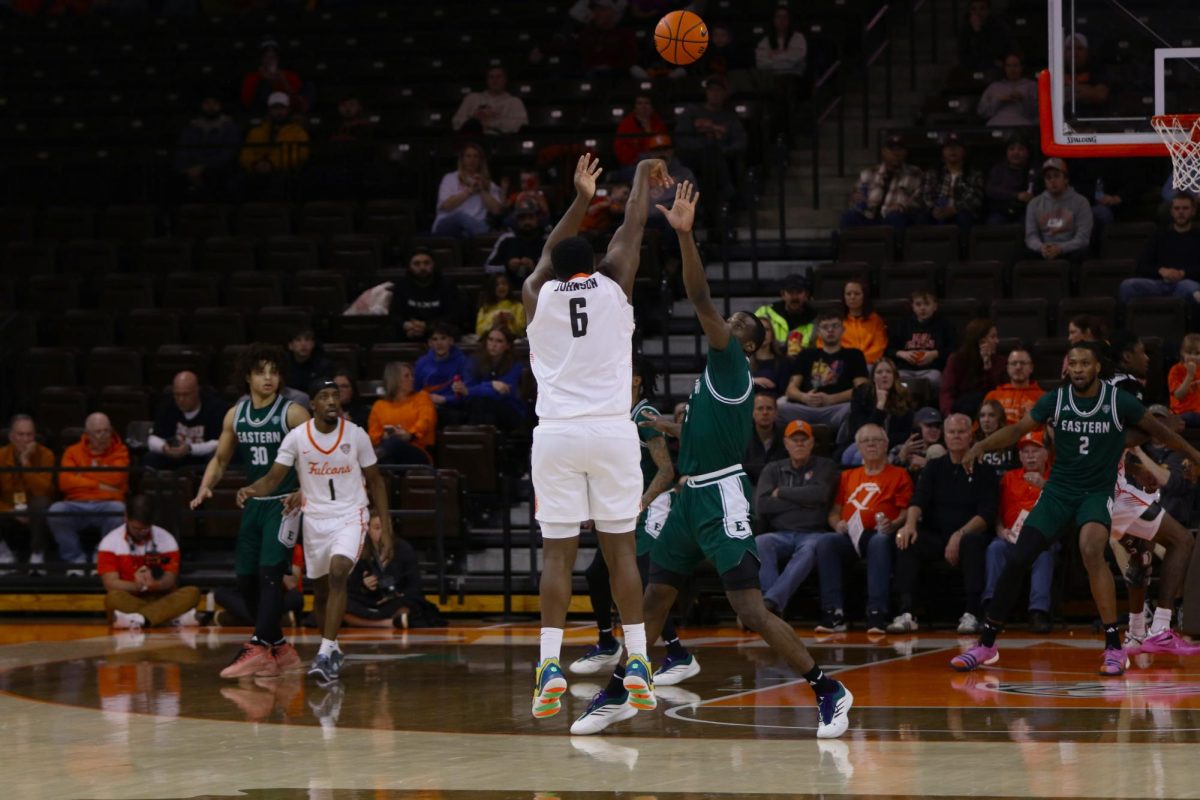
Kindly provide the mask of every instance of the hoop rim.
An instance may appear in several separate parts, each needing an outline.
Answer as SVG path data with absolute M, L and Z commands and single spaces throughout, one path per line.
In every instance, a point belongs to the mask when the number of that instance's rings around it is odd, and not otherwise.
M 1171 120 L 1177 120 L 1181 126 L 1194 126 L 1200 119 L 1200 113 L 1195 114 L 1171 114 L 1155 115 L 1151 117 L 1151 124 L 1155 126 L 1169 124 Z

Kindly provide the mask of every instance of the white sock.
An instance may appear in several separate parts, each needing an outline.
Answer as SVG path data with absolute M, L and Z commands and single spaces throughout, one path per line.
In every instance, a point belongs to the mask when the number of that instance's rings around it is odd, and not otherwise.
M 322 638 L 318 655 L 321 656 L 328 656 L 339 649 L 337 641 L 328 639 Z
M 1144 638 L 1146 631 L 1146 623 L 1144 611 L 1140 610 L 1139 611 L 1130 613 L 1129 632 L 1134 636 L 1140 638 Z
M 1170 629 L 1173 612 L 1172 608 L 1159 606 L 1155 610 L 1150 628 L 1150 635 L 1156 635 Z
M 625 646 L 628 657 L 639 656 L 646 659 L 647 653 L 647 645 L 645 627 L 644 623 L 638 624 L 626 624 L 622 626 L 625 640 Z
M 549 658 L 560 658 L 562 641 L 564 632 L 562 628 L 541 627 L 540 632 L 540 657 L 539 664 Z

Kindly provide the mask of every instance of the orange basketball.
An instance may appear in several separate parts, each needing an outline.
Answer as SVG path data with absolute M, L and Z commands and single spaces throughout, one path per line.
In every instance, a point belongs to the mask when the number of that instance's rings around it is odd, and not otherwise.
M 668 13 L 657 23 L 654 34 L 657 51 L 668 62 L 679 65 L 688 65 L 699 59 L 704 53 L 707 47 L 709 36 L 707 28 L 702 19 L 693 12 L 680 10 Z

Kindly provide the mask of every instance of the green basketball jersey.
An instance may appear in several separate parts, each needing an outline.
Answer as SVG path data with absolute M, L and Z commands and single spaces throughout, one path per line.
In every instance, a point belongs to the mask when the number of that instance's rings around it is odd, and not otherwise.
M 638 432 L 641 448 L 641 468 L 643 475 L 643 490 L 647 488 L 657 473 L 658 467 L 651 455 L 648 444 L 653 440 L 664 436 L 661 432 L 653 428 L 638 426 Z M 631 417 L 635 424 L 654 419 L 660 413 L 645 400 L 641 400 L 632 408 Z
M 1034 421 L 1048 424 L 1054 432 L 1054 446 L 1055 458 L 1047 486 L 1073 496 L 1101 492 L 1112 493 L 1116 482 L 1118 465 L 1125 448 L 1125 427 L 1137 424 L 1146 413 L 1145 407 L 1132 395 L 1105 382 L 1100 382 L 1100 390 L 1095 398 L 1081 398 L 1075 394 L 1070 383 L 1043 395 L 1029 412 Z
M 697 381 L 688 401 L 688 408 L 682 428 L 679 470 L 683 475 L 697 476 L 740 465 L 753 430 L 754 387 L 748 360 L 738 342 L 732 337 L 723 351 L 709 347 L 704 373 Z
M 238 442 L 238 450 L 251 482 L 256 481 L 267 473 L 274 463 L 281 443 L 288 432 L 287 415 L 291 402 L 278 395 L 271 405 L 263 409 L 253 409 L 250 398 L 240 401 L 235 410 L 234 429 Z M 288 474 L 273 495 L 281 495 L 298 490 L 298 480 L 293 469 Z

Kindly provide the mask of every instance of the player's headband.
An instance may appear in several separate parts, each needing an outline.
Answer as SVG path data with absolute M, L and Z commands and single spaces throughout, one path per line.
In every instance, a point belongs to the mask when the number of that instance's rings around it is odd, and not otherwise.
M 322 391 L 329 389 L 340 392 L 340 388 L 335 381 L 326 378 L 322 378 L 312 382 L 314 383 L 310 386 L 309 397 L 314 398 Z

